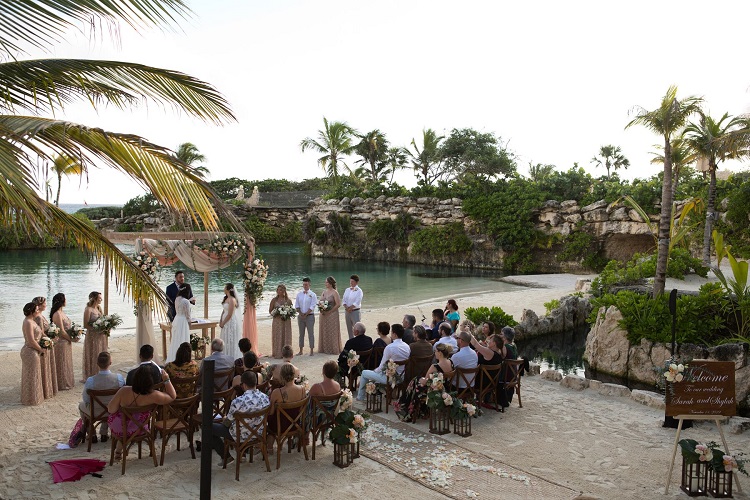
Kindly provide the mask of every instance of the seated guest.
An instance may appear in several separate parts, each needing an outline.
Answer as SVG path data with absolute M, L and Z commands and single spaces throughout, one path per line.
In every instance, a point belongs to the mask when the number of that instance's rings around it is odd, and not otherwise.
M 223 460 L 224 444 L 224 439 L 236 440 L 236 428 L 234 416 L 236 412 L 249 413 L 261 410 L 270 404 L 268 396 L 257 389 L 257 374 L 250 370 L 242 372 L 241 378 L 241 382 L 243 393 L 232 401 L 231 405 L 226 417 L 220 422 L 213 423 L 213 448 Z M 240 439 L 243 440 L 250 438 L 250 430 L 242 426 Z M 256 420 L 247 422 L 251 425 L 257 425 L 262 421 L 262 417 L 258 417 Z M 227 463 L 233 462 L 235 458 L 228 456 Z M 223 462 L 220 461 L 219 466 L 224 466 Z M 258 430 L 262 433 L 262 428 Z M 255 354 L 251 352 L 247 354 Z
M 258 362 L 257 355 L 251 350 L 246 352 L 243 356 L 243 373 L 247 371 L 253 371 L 253 368 L 257 366 Z M 237 391 L 238 395 L 242 395 L 242 388 L 241 375 L 237 375 L 233 378 L 232 385 Z M 257 376 L 256 379 L 257 384 L 262 384 L 264 380 L 263 379 L 263 375 L 259 373 L 256 373 Z
M 416 335 L 416 341 L 409 345 L 411 354 L 410 357 L 425 357 L 433 355 L 433 346 L 428 342 L 426 329 L 420 325 L 416 325 L 414 328 L 414 332 Z
M 454 353 L 451 359 L 452 359 L 455 369 L 475 369 L 478 365 L 478 360 L 477 353 L 471 349 L 470 345 L 472 337 L 468 332 L 459 332 L 457 344 L 459 348 L 458 352 Z M 466 376 L 466 381 L 462 379 L 458 380 L 457 386 L 461 389 L 466 388 L 468 382 L 469 385 L 473 385 L 475 376 L 471 374 Z
M 322 369 L 323 381 L 312 385 L 309 392 L 309 396 L 328 396 L 333 395 L 341 391 L 340 384 L 333 379 L 335 377 L 338 370 L 338 366 L 336 362 L 331 360 L 324 364 Z M 356 323 L 353 328 L 353 332 L 357 325 L 362 323 Z
M 306 397 L 305 388 L 295 383 L 295 367 L 290 364 L 283 364 L 280 368 L 280 376 L 279 381 L 284 385 L 272 391 L 270 399 L 270 404 L 271 408 L 268 417 L 268 445 L 269 453 L 273 453 L 274 443 L 273 437 L 279 433 L 284 431 L 290 424 L 286 417 L 281 419 L 281 428 L 277 427 L 276 403 L 289 403 L 301 401 Z M 299 410 L 290 410 L 286 412 L 293 418 L 296 417 Z
M 481 325 L 481 333 L 487 341 L 495 332 L 495 327 L 494 323 L 488 320 L 484 321 Z
M 214 361 L 214 374 L 228 370 L 234 367 L 234 360 L 231 356 L 224 354 L 224 344 L 223 340 L 219 338 L 215 338 L 211 343 L 211 348 L 212 352 L 210 356 L 206 357 L 203 361 L 212 360 Z M 199 371 L 200 377 L 198 381 L 198 387 L 199 389 L 202 383 L 204 363 L 202 361 Z
M 124 433 L 123 428 L 122 415 L 120 411 L 120 407 L 137 406 L 160 405 L 172 403 L 176 396 L 176 392 L 166 372 L 161 372 L 165 383 L 164 392 L 152 390 L 154 385 L 151 370 L 148 366 L 142 365 L 134 371 L 132 378 L 132 386 L 125 385 L 117 392 L 108 405 L 109 416 L 108 421 L 109 429 L 113 435 L 122 438 Z M 142 423 L 148 421 L 150 417 L 149 411 L 132 415 L 135 419 Z M 117 441 L 115 459 L 120 461 L 122 452 L 121 447 L 121 441 Z M 133 432 L 131 429 L 124 432 Z
M 438 329 L 441 336 L 439 340 L 435 342 L 433 348 L 436 349 L 438 345 L 443 344 L 449 344 L 453 349 L 454 354 L 458 349 L 458 347 L 456 338 L 452 336 L 450 323 L 444 322 L 439 325 Z
M 140 365 L 137 367 L 129 371 L 126 377 L 125 385 L 132 386 L 135 371 L 142 366 L 146 366 L 151 374 L 152 378 L 154 384 L 160 383 L 162 379 L 162 368 L 153 361 L 154 347 L 148 344 L 144 344 L 140 349 L 139 353 L 140 361 Z
M 88 418 L 91 413 L 91 399 L 87 391 L 90 390 L 101 390 L 118 389 L 126 384 L 123 378 L 120 374 L 113 374 L 109 369 L 111 365 L 111 357 L 109 353 L 105 351 L 100 353 L 97 358 L 98 373 L 88 378 L 84 385 L 82 397 L 82 401 L 79 405 L 80 414 L 86 428 L 88 427 Z M 102 442 L 106 442 L 108 438 L 108 426 L 106 420 L 100 424 L 100 433 Z M 112 396 L 99 398 L 102 403 L 107 404 L 111 401 Z M 99 413 L 104 409 L 99 407 L 94 410 L 95 415 Z M 97 438 L 94 434 L 92 437 L 92 443 L 97 443 Z
M 272 380 L 277 382 L 281 382 L 281 370 L 283 366 L 287 365 L 291 365 L 294 369 L 295 375 L 295 379 L 300 378 L 300 371 L 296 366 L 291 363 L 295 355 L 293 349 L 291 345 L 287 345 L 282 347 L 282 363 L 274 365 L 272 373 Z
M 412 422 L 412 416 L 422 417 L 426 416 L 428 410 L 426 404 L 427 380 L 432 374 L 437 372 L 450 375 L 454 369 L 453 364 L 450 358 L 453 353 L 451 346 L 447 344 L 440 344 L 435 351 L 436 362 L 432 364 L 424 377 L 416 377 L 410 382 L 405 391 L 399 399 L 398 403 L 394 403 L 396 413 L 400 420 L 407 422 Z M 419 408 L 414 406 L 419 404 Z
M 380 365 L 374 370 L 365 370 L 362 374 L 356 400 L 364 401 L 366 384 L 371 381 L 384 385 L 387 381 L 387 377 L 385 371 L 388 360 L 399 361 L 407 360 L 410 354 L 409 346 L 403 342 L 402 338 L 404 333 L 404 329 L 402 325 L 394 323 L 391 327 L 391 334 L 392 342 L 385 347 Z M 405 366 L 398 366 L 397 371 L 403 375 Z
M 492 335 L 487 340 L 486 345 L 482 342 L 478 341 L 473 335 L 471 341 L 471 346 L 477 351 L 478 365 L 498 365 L 502 363 L 503 359 L 502 353 L 503 341 L 501 337 L 497 335 Z M 487 382 L 485 373 L 480 372 L 480 382 L 482 385 Z M 479 402 L 484 406 L 491 408 L 486 401 Z M 499 390 L 502 384 L 502 380 L 498 380 L 498 387 L 495 389 Z
M 414 327 L 416 323 L 416 317 L 413 315 L 405 315 L 402 320 L 402 325 L 404 328 L 404 332 L 403 341 L 408 344 L 415 342 L 413 331 Z
M 347 340 L 343 350 L 339 356 L 338 363 L 341 375 L 344 376 L 348 375 L 349 371 L 348 360 L 348 353 L 351 351 L 367 351 L 373 347 L 373 342 L 371 338 L 365 334 L 366 328 L 364 324 L 360 322 L 356 322 L 352 328 L 353 338 Z
M 391 343 L 390 332 L 390 324 L 386 322 L 381 322 L 377 324 L 377 330 L 378 338 L 373 342 L 373 347 L 380 347 L 384 348 Z
M 518 351 L 514 341 L 515 331 L 512 327 L 506 326 L 501 329 L 501 335 L 503 339 L 503 359 L 511 359 L 513 360 L 518 359 Z
M 238 345 L 239 349 L 242 354 L 242 356 L 236 359 L 234 363 L 237 373 L 240 374 L 244 371 L 244 354 L 252 349 L 252 345 L 249 339 L 243 337 L 239 340 Z
M 439 326 L 444 320 L 444 311 L 441 309 L 434 309 L 432 312 L 432 321 L 429 327 L 430 328 L 426 328 L 428 332 L 428 339 L 434 344 L 440 337 Z
M 175 360 L 167 364 L 164 369 L 171 379 L 190 378 L 199 375 L 199 367 L 196 361 L 192 360 L 192 351 L 189 342 L 183 342 L 177 350 Z M 191 383 L 181 383 L 176 380 L 172 380 L 178 398 L 185 398 L 193 396 L 196 385 Z

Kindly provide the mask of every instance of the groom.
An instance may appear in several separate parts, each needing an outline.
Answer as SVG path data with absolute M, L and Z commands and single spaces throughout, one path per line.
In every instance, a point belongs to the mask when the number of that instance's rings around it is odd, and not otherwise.
M 176 314 L 175 307 L 175 303 L 179 288 L 185 284 L 184 272 L 178 269 L 175 273 L 175 281 L 166 288 L 167 303 L 168 309 L 167 315 L 170 322 L 173 321 Z M 189 301 L 194 305 L 196 302 L 191 290 Z

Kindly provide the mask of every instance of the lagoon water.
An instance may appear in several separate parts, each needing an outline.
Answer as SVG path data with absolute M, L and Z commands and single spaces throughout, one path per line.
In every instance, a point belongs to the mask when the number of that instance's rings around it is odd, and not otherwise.
M 301 287 L 301 279 L 306 276 L 311 278 L 313 291 L 318 294 L 323 290 L 326 276 L 333 275 L 338 281 L 340 290 L 347 286 L 349 275 L 357 273 L 361 278 L 360 284 L 364 292 L 363 309 L 384 308 L 398 304 L 426 303 L 413 309 L 419 321 L 422 312 L 429 319 L 431 309 L 445 306 L 443 302 L 429 300 L 447 296 L 459 297 L 468 294 L 517 290 L 518 286 L 499 281 L 500 273 L 387 263 L 318 258 L 305 254 L 303 245 L 292 244 L 260 245 L 259 250 L 270 267 L 264 295 L 258 306 L 258 322 L 260 327 L 269 322 L 268 305 L 279 283 L 286 283 L 291 299 Z M 36 296 L 46 296 L 50 304 L 53 295 L 59 292 L 65 293 L 67 300 L 66 312 L 73 321 L 80 323 L 88 294 L 92 291 L 103 291 L 103 274 L 94 259 L 77 250 L 26 250 L 0 252 L 0 324 L 5 325 L 0 334 L 0 350 L 19 350 L 23 342 L 21 330 L 23 305 Z M 242 265 L 238 265 L 209 274 L 209 318 L 216 319 L 220 317 L 224 283 L 233 282 L 240 292 L 241 288 Z M 112 279 L 110 284 L 109 313 L 119 313 L 125 321 L 112 335 L 134 334 L 135 320 L 132 303 L 119 294 Z M 192 312 L 195 317 L 203 316 L 203 275 L 186 269 L 186 281 L 191 284 L 198 301 Z M 180 263 L 162 269 L 158 282 L 163 289 L 173 281 L 174 271 Z M 118 245 L 127 255 L 133 252 L 133 245 Z

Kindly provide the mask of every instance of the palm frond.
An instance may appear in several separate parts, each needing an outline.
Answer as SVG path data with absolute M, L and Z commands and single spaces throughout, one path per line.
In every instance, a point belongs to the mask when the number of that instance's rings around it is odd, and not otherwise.
M 214 87 L 207 83 L 180 72 L 131 63 L 112 61 L 72 59 L 43 59 L 11 62 L 0 64 L 0 107 L 13 112 L 18 108 L 37 113 L 61 111 L 69 103 L 83 99 L 90 101 L 94 107 L 102 103 L 112 104 L 121 109 L 145 100 L 164 106 L 185 111 L 208 122 L 220 124 L 235 118 L 225 98 Z

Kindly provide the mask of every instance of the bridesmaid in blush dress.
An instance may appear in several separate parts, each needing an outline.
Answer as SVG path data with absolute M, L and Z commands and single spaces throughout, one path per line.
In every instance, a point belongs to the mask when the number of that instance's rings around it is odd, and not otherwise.
M 45 399 L 54 397 L 58 391 L 56 362 L 55 361 L 54 347 L 43 354 L 42 361 L 42 374 L 43 390 Z M 47 302 L 46 298 L 41 296 L 33 298 L 32 302 L 38 306 L 38 313 L 34 318 L 35 323 L 40 327 L 43 336 L 46 336 L 50 325 L 49 321 L 44 317 L 43 312 L 46 310 Z
M 57 373 L 57 378 L 58 390 L 69 390 L 75 386 L 74 376 L 72 354 L 72 339 L 68 333 L 72 325 L 71 321 L 64 311 L 66 303 L 65 294 L 59 293 L 52 298 L 52 306 L 50 312 L 50 319 L 60 330 L 54 350 Z
M 340 330 L 340 319 L 338 311 L 341 305 L 340 295 L 336 289 L 336 281 L 332 276 L 328 276 L 325 283 L 326 288 L 320 297 L 320 301 L 328 301 L 330 310 L 320 312 L 318 352 L 328 354 L 340 354 L 342 350 Z
M 39 314 L 38 309 L 36 304 L 30 302 L 24 306 L 23 311 L 25 317 L 22 328 L 25 343 L 21 350 L 22 371 L 21 378 L 21 403 L 24 405 L 38 405 L 44 401 L 41 368 L 43 350 L 38 342 L 42 336 L 41 328 L 34 322 L 34 317 Z
M 92 322 L 103 316 L 103 312 L 101 308 L 102 296 L 100 292 L 94 291 L 89 294 L 89 300 L 85 309 L 83 317 L 83 325 L 87 330 L 86 338 L 84 342 L 83 365 L 83 380 L 80 382 L 85 382 L 87 378 L 94 375 L 99 372 L 97 361 L 99 353 L 108 351 L 108 336 L 103 332 L 96 330 L 90 326 Z
M 283 346 L 292 344 L 292 323 L 291 319 L 285 320 L 278 315 L 273 317 L 272 324 L 272 356 L 277 359 L 281 359 Z M 276 295 L 271 301 L 269 307 L 269 314 L 272 314 L 274 309 L 283 305 L 293 305 L 288 296 L 286 287 L 283 283 L 277 286 Z

